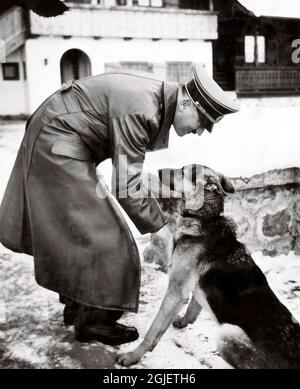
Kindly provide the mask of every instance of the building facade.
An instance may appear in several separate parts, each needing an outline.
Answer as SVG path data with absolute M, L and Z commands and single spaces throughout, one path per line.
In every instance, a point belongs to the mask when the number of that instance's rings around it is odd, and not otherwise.
M 218 37 L 218 19 L 211 0 L 192 1 L 166 0 L 75 0 L 68 3 L 70 10 L 64 15 L 54 18 L 43 18 L 17 7 L 4 10 L 0 16 L 0 39 L 5 40 L 6 58 L 0 69 L 0 116 L 29 115 L 39 106 L 41 102 L 57 89 L 66 81 L 117 69 L 136 69 L 150 72 L 160 78 L 184 82 L 190 77 L 193 64 L 203 63 L 211 74 L 213 70 L 213 43 Z
M 295 50 L 300 44 L 300 2 L 290 1 L 285 2 L 249 0 L 214 0 L 214 6 L 219 15 L 218 20 L 218 40 L 213 42 L 214 60 L 214 79 L 226 90 L 235 90 L 239 96 L 285 96 L 300 95 L 300 60 L 294 58 Z

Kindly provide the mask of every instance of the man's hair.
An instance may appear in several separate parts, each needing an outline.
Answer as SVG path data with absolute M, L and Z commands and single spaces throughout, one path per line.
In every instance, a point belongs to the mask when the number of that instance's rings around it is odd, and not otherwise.
M 179 88 L 181 92 L 182 98 L 183 96 L 182 105 L 184 106 L 188 106 L 192 104 L 192 102 L 189 97 L 188 95 L 184 84 L 179 84 Z
M 211 122 L 210 121 L 194 104 L 191 100 L 186 90 L 185 85 L 186 84 L 180 84 L 179 87 L 181 90 L 183 98 L 182 105 L 184 106 L 188 106 L 192 104 L 194 105 L 197 110 L 198 114 L 200 118 L 201 124 L 202 125 L 206 128 L 211 126 Z

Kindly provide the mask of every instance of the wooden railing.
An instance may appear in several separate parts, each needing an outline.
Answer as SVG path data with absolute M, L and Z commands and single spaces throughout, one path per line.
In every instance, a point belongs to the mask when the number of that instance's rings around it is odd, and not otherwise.
M 240 94 L 275 94 L 279 93 L 288 94 L 292 93 L 300 94 L 300 68 L 294 67 L 284 67 L 252 68 L 246 68 L 242 67 L 236 69 L 236 91 Z
M 114 7 L 109 9 L 100 6 L 72 5 L 70 11 L 61 16 L 54 18 L 41 18 L 31 12 L 30 19 L 31 33 L 35 35 L 74 36 L 88 37 L 131 38 L 162 39 L 206 39 L 208 40 L 217 39 L 218 35 L 217 30 L 217 13 L 209 11 L 195 11 L 180 9 L 159 9 L 153 8 L 149 9 L 141 8 Z
M 25 23 L 23 17 L 23 9 L 19 7 L 15 7 L 10 9 L 4 13 L 0 17 L 0 39 L 4 42 L 5 46 L 6 56 L 7 56 L 14 51 L 24 44 L 25 40 Z

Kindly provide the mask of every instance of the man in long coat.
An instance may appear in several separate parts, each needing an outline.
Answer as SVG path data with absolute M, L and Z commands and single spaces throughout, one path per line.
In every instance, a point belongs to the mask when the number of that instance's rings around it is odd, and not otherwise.
M 97 340 L 109 344 L 119 344 L 135 340 L 138 336 L 137 329 L 116 323 L 124 311 L 137 312 L 140 283 L 140 262 L 137 247 L 123 216 L 103 185 L 97 179 L 96 166 L 108 158 L 112 159 L 116 179 L 115 194 L 118 201 L 142 234 L 153 233 L 161 229 L 167 222 L 155 198 L 129 194 L 142 185 L 141 175 L 145 152 L 168 147 L 169 129 L 173 123 L 178 135 L 182 136 L 193 131 L 201 135 L 205 128 L 210 131 L 213 125 L 228 113 L 235 112 L 239 109 L 206 73 L 202 67 L 197 67 L 192 80 L 185 85 L 155 80 L 145 76 L 120 73 L 111 73 L 67 83 L 43 103 L 30 119 L 0 208 L 0 242 L 13 251 L 32 255 L 34 259 L 36 280 L 39 285 L 59 293 L 62 302 L 66 304 L 64 314 L 65 324 L 72 324 L 75 320 L 75 337 L 81 341 Z

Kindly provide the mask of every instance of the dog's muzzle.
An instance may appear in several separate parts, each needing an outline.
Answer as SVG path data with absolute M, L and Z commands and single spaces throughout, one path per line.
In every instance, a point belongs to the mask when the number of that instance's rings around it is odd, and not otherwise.
M 205 190 L 209 192 L 213 192 L 218 190 L 219 188 L 217 184 L 209 184 L 205 185 Z

